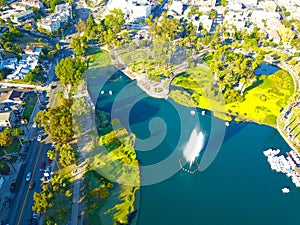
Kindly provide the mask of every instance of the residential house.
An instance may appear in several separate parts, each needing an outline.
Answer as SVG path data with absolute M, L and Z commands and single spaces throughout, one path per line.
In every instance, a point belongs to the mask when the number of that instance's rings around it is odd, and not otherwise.
M 40 54 L 42 50 L 42 48 L 37 48 L 33 45 L 27 45 L 24 50 L 24 53 L 28 55 L 40 55 Z
M 24 92 L 16 91 L 17 90 L 12 90 L 6 93 L 1 93 L 0 96 L 0 103 L 9 103 L 22 104 L 24 95 Z
M 14 9 L 19 10 L 25 11 L 29 8 L 24 4 L 23 4 L 20 2 L 14 2 L 9 5 Z
M 216 0 L 190 0 L 189 3 L 189 4 L 202 7 L 215 7 L 216 5 Z
M 4 60 L 3 64 L 3 68 L 7 68 L 13 70 L 15 69 L 18 63 L 18 62 L 17 58 L 9 58 L 5 60 Z
M 72 18 L 72 8 L 70 4 L 66 3 L 67 4 L 61 4 L 56 6 L 56 13 L 48 15 L 48 16 L 42 19 L 38 22 L 37 26 L 51 33 L 59 29 L 62 23 L 68 21 L 69 18 Z
M 56 13 L 63 13 L 67 15 L 72 19 L 72 5 L 68 3 L 64 3 L 66 4 L 62 4 L 56 5 L 55 10 Z
M 175 12 L 179 15 L 182 15 L 183 11 L 183 3 L 180 1 L 173 1 L 172 5 L 169 7 L 169 10 L 171 10 Z
M 13 111 L 10 111 L 6 112 L 0 112 L 0 127 L 14 127 L 16 120 L 15 113 L 14 115 Z
M 26 20 L 31 18 L 34 17 L 34 14 L 32 10 L 26 10 L 28 11 L 24 11 L 15 13 L 12 19 L 12 22 L 16 23 L 20 23 L 26 21 Z
M 43 8 L 43 3 L 41 1 L 37 0 L 22 0 L 22 3 L 27 6 L 34 8 L 38 8 L 39 9 Z
M 11 74 L 7 75 L 7 79 L 11 80 L 20 79 L 24 79 L 27 73 L 28 73 L 34 69 L 35 69 L 38 64 L 39 55 L 41 51 L 41 49 L 39 48 L 35 48 L 35 51 L 34 49 L 31 55 L 27 54 L 23 55 L 21 61 L 20 59 L 18 64 L 17 62 L 14 64 L 15 66 L 13 70 L 14 70 Z M 30 51 L 27 47 L 27 52 Z

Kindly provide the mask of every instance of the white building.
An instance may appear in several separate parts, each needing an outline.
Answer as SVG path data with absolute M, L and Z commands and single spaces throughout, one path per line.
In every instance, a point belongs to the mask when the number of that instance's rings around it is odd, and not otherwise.
M 140 20 L 145 19 L 151 14 L 151 3 L 148 2 L 150 1 L 142 0 L 135 0 L 137 1 L 129 0 L 110 0 L 107 5 L 107 10 L 110 11 L 116 8 L 118 8 L 122 10 L 122 11 L 128 19 L 130 21 L 136 21 Z
M 203 15 L 199 17 L 199 21 L 203 24 L 203 28 L 204 28 L 209 32 L 211 29 L 211 27 L 213 23 L 212 19 L 210 19 L 208 15 Z
M 169 10 L 173 10 L 175 12 L 179 15 L 182 15 L 183 11 L 183 3 L 180 1 L 173 1 L 172 5 L 170 5 Z
M 237 12 L 229 11 L 225 16 L 223 22 L 225 24 L 229 25 L 233 25 L 235 26 L 237 30 L 242 31 L 244 28 L 245 30 L 245 24 L 246 18 L 242 12 Z
M 245 6 L 245 7 L 249 8 L 253 8 L 257 7 L 258 3 L 258 0 L 237 0 L 237 1 Z
M 7 112 L 0 112 L 0 127 L 13 127 L 15 124 L 16 118 L 13 112 L 14 111 L 11 111 Z
M 37 9 L 43 8 L 43 3 L 41 1 L 37 0 L 22 0 L 22 3 L 27 6 L 34 8 L 39 8 Z
M 24 79 L 27 74 L 34 69 L 35 69 L 38 64 L 38 55 L 23 55 L 22 58 L 12 74 L 7 75 L 7 79 L 11 80 L 20 79 Z

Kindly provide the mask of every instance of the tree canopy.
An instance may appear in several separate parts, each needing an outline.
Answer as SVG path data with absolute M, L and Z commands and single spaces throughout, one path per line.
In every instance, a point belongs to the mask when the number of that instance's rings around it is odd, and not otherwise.
M 56 69 L 56 73 L 57 77 L 61 80 L 62 84 L 69 84 L 72 86 L 77 86 L 82 79 L 84 73 L 86 69 L 86 66 L 85 61 L 81 61 L 83 60 L 76 58 L 68 57 L 64 59 L 63 59 L 57 64 Z
M 71 108 L 72 100 L 68 99 L 61 104 L 52 108 L 51 108 L 47 111 L 45 110 L 41 111 L 37 114 L 35 118 L 35 122 L 40 121 L 39 126 L 43 126 L 46 132 L 50 134 L 53 141 L 57 142 L 62 143 L 69 141 L 73 139 L 73 134 L 72 119 Z

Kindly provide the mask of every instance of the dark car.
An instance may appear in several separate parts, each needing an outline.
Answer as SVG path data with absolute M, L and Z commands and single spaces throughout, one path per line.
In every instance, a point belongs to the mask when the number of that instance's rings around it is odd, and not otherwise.
M 13 192 L 15 192 L 16 188 L 16 182 L 12 182 L 14 183 L 11 183 L 10 187 L 10 191 Z
M 42 161 L 41 164 L 41 165 L 42 170 L 45 166 L 45 161 Z
M 35 185 L 35 182 L 33 181 L 31 181 L 29 185 L 29 189 L 33 189 Z
M 5 207 L 8 208 L 11 206 L 11 200 L 10 199 L 6 199 L 5 202 Z

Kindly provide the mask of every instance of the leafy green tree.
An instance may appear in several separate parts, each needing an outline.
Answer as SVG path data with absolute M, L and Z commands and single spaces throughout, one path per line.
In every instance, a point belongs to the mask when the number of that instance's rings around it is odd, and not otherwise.
M 74 149 L 68 144 L 64 144 L 60 147 L 59 152 L 59 157 L 60 155 L 59 162 L 61 166 L 65 167 L 72 164 L 75 160 L 75 158 Z
M 48 150 L 47 152 L 47 156 L 50 160 L 54 160 L 56 158 L 56 154 L 54 150 Z
M 11 144 L 12 143 L 12 139 L 10 135 L 4 132 L 0 132 L 0 146 L 7 146 Z
M 82 36 L 83 37 L 79 36 L 74 36 L 71 40 L 70 46 L 74 49 L 76 56 L 83 56 L 85 52 L 85 51 L 88 47 L 87 41 L 86 37 Z
M 223 6 L 227 6 L 227 4 L 228 4 L 226 0 L 221 0 L 221 5 Z
M 70 99 L 65 99 L 62 103 L 56 106 L 51 108 L 47 111 L 43 110 L 38 113 L 35 118 L 35 122 L 40 121 L 39 125 L 43 126 L 46 132 L 51 136 L 52 140 L 56 142 L 63 143 L 72 140 L 74 135 L 73 130 L 72 122 L 71 105 L 72 103 Z
M 72 57 L 68 57 L 64 59 L 63 59 L 57 64 L 55 72 L 56 71 L 57 76 L 64 85 L 68 84 L 72 86 L 77 86 L 82 79 L 84 73 L 86 69 L 86 66 L 85 61 L 83 61 L 77 58 L 73 59 Z
M 31 209 L 39 214 L 45 213 L 50 209 L 52 208 L 54 204 L 53 201 L 53 195 L 51 192 L 45 191 L 40 192 L 42 193 L 35 192 L 33 197 L 34 203 L 34 204 Z
M 79 35 L 84 32 L 86 31 L 88 25 L 89 24 L 80 18 L 77 24 L 75 24 L 75 27 Z
M 121 9 L 116 9 L 116 8 L 111 11 L 110 12 L 109 14 L 105 16 L 104 22 L 105 26 L 106 26 L 110 29 L 115 33 L 119 33 L 122 27 L 124 26 L 125 22 L 124 14 Z
M 10 168 L 7 164 L 4 159 L 0 159 L 0 174 L 4 175 L 8 175 L 10 172 Z
M 24 78 L 24 81 L 27 82 L 31 83 L 35 81 L 36 77 L 34 73 L 30 72 L 26 74 Z
M 0 4 L 1 6 L 5 6 L 6 4 L 6 0 L 0 0 Z
M 14 128 L 13 130 L 12 128 L 11 134 L 12 136 L 17 137 L 24 134 L 24 131 L 22 129 L 18 128 Z

